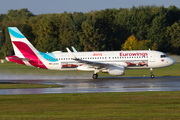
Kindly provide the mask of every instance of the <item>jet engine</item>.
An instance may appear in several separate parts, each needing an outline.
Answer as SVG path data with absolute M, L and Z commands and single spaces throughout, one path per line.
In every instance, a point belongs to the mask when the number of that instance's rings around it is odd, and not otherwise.
M 124 75 L 125 71 L 125 67 L 123 66 L 109 66 L 108 73 L 111 75 Z

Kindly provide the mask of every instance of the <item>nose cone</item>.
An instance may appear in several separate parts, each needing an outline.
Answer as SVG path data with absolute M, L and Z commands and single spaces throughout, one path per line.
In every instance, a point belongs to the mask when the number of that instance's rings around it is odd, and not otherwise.
M 175 63 L 174 59 L 170 58 L 169 57 L 169 61 L 167 62 L 169 62 L 169 66 L 173 65 Z

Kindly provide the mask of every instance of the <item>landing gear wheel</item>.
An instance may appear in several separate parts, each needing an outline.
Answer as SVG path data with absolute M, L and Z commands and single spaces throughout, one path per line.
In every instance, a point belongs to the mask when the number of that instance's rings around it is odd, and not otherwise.
M 150 77 L 153 79 L 155 77 L 152 73 Z
M 95 79 L 99 78 L 98 77 L 98 74 L 96 73 L 97 74 L 93 74 L 92 78 Z
M 152 80 L 155 76 L 153 74 L 153 70 L 154 69 L 150 68 L 151 76 L 150 76 Z

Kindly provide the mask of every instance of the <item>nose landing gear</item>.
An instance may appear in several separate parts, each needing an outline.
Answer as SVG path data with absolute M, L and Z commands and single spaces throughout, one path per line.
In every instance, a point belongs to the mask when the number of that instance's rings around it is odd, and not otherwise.
M 150 68 L 151 75 L 149 76 L 153 79 L 155 76 L 153 74 L 153 70 L 154 69 Z

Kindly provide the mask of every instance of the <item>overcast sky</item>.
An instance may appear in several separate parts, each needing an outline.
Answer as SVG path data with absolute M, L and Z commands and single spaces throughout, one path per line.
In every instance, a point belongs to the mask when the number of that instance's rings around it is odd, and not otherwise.
M 0 0 L 0 14 L 8 13 L 8 10 L 13 9 L 17 9 L 26 8 L 31 12 L 36 15 L 40 14 L 55 13 L 62 13 L 65 11 L 69 13 L 70 12 L 81 12 L 86 13 L 92 10 L 103 10 L 107 8 L 117 8 L 115 9 L 124 8 L 131 8 L 133 5 L 137 7 L 143 5 L 154 5 L 159 6 L 164 5 L 165 7 L 169 7 L 170 5 L 174 5 L 179 8 L 180 8 L 180 0 Z

